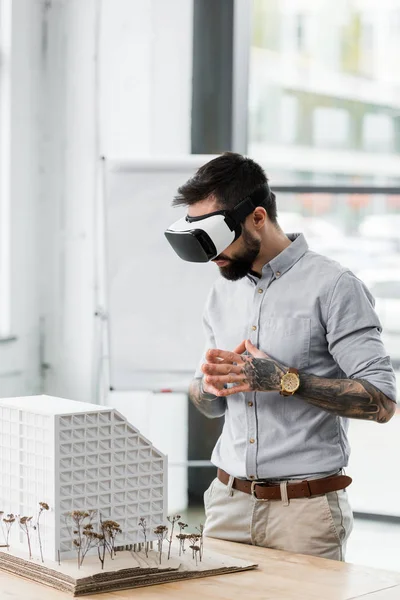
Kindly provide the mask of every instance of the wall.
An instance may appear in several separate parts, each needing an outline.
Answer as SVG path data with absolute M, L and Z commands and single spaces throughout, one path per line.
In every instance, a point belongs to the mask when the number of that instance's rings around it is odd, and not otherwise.
M 45 381 L 45 392 L 55 395 L 62 395 L 81 400 L 95 400 L 98 373 L 99 325 L 94 314 L 104 297 L 101 257 L 101 241 L 97 236 L 101 215 L 100 205 L 99 156 L 124 157 L 188 152 L 190 143 L 191 54 L 191 2 L 186 0 L 163 1 L 113 0 L 70 0 L 52 3 L 48 11 L 47 64 L 45 83 L 49 100 L 46 141 L 44 151 L 46 175 L 41 210 L 43 229 L 41 260 L 51 275 L 42 279 L 42 306 L 45 306 L 45 361 L 48 365 Z
M 103 320 L 95 315 L 96 310 L 104 307 L 105 293 L 102 259 L 104 255 L 101 236 L 101 189 L 100 156 L 127 157 L 187 153 L 190 148 L 192 23 L 192 0 L 186 0 L 78 0 L 13 0 L 12 129 L 12 332 L 18 340 L 0 345 L 0 396 L 24 395 L 41 392 L 83 401 L 95 401 L 100 397 L 99 374 L 104 365 L 102 344 Z M 170 398 L 181 405 L 182 439 L 186 441 L 186 398 Z M 138 405 L 138 419 L 144 395 L 139 393 L 131 396 L 132 406 Z M 184 442 L 176 458 L 186 458 Z M 186 488 L 184 472 L 179 477 L 181 489 Z M 162 434 L 157 441 L 163 451 Z M 171 440 L 166 439 L 164 444 L 167 450 Z
M 40 117 L 40 59 L 41 7 L 39 3 L 28 0 L 12 0 L 12 42 L 10 58 L 11 113 L 10 118 L 11 142 L 10 198 L 11 204 L 11 230 L 10 234 L 11 272 L 11 334 L 16 340 L 0 343 L 0 396 L 4 396 L 35 393 L 40 390 L 40 335 L 38 323 L 38 299 L 36 249 L 36 238 L 38 227 L 37 208 L 39 185 L 39 164 L 37 152 Z

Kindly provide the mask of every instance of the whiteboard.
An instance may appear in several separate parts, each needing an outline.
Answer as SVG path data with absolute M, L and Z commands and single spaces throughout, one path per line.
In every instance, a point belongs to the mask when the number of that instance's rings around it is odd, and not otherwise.
M 176 255 L 165 238 L 164 231 L 170 224 L 186 213 L 186 207 L 172 208 L 171 203 L 179 187 L 203 164 L 214 157 L 194 155 L 179 158 L 120 161 L 106 159 L 104 177 L 105 224 L 107 273 L 106 278 L 107 311 L 109 320 L 110 386 L 116 390 L 150 389 L 155 390 L 167 388 L 179 391 L 187 388 L 203 352 L 205 340 L 202 325 L 202 313 L 209 290 L 219 274 L 215 264 L 198 264 L 185 262 Z

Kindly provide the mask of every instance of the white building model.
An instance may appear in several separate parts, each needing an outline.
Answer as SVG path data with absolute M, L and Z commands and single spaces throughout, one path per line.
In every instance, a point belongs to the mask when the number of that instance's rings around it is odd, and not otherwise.
M 47 396 L 32 396 L 6 399 L 0 399 L 0 510 L 15 515 L 37 517 L 40 502 L 48 503 L 50 510 L 41 514 L 40 529 L 44 560 L 58 560 L 59 551 L 61 559 L 75 556 L 72 528 L 66 524 L 65 514 L 74 510 L 96 510 L 103 521 L 111 518 L 119 523 L 122 530 L 116 541 L 119 547 L 145 541 L 138 526 L 139 518 L 144 517 L 149 528 L 148 540 L 154 540 L 153 529 L 166 521 L 167 483 L 167 459 L 119 413 L 112 408 Z M 16 522 L 11 529 L 9 544 L 10 550 L 27 551 L 26 536 Z M 39 556 L 38 542 L 32 533 L 32 554 Z

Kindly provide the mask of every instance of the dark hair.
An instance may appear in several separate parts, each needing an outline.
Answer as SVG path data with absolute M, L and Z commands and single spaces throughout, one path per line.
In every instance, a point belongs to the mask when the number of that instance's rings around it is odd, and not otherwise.
M 232 209 L 251 193 L 262 185 L 268 185 L 268 179 L 262 167 L 252 160 L 237 153 L 226 152 L 199 168 L 195 175 L 178 189 L 178 195 L 174 198 L 173 206 L 192 205 L 207 198 L 211 195 L 215 196 L 220 209 Z M 269 194 L 263 205 L 271 221 L 276 224 L 277 218 L 277 212 L 275 195 L 269 190 Z

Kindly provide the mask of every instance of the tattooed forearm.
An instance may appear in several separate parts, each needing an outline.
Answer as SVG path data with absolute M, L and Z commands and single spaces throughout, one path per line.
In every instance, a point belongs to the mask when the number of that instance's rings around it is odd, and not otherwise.
M 385 423 L 389 421 L 395 412 L 395 403 L 367 381 L 354 379 L 327 379 L 300 373 L 300 387 L 297 393 L 306 401 L 325 410 L 344 417 L 368 420 L 373 420 L 379 423 Z
M 194 405 L 201 413 L 210 418 L 222 417 L 225 414 L 226 402 L 225 398 L 215 397 L 202 391 L 202 378 L 196 378 L 191 383 L 189 390 L 189 398 Z
M 244 363 L 242 371 L 250 385 L 251 389 L 259 391 L 268 391 L 279 390 L 281 379 L 285 372 L 283 368 L 275 361 L 268 359 L 258 359 L 252 358 Z
M 389 421 L 395 412 L 396 407 L 395 403 L 367 381 L 354 379 L 329 379 L 306 374 L 300 372 L 300 387 L 296 395 L 300 395 L 304 400 L 322 409 L 344 417 L 376 421 L 380 423 L 385 423 Z M 287 369 L 274 360 L 249 358 L 242 367 L 242 372 L 251 389 L 257 391 L 279 391 L 281 379 Z

